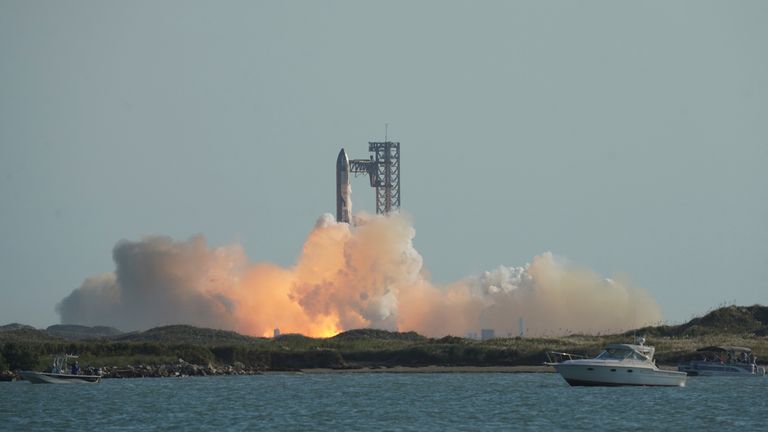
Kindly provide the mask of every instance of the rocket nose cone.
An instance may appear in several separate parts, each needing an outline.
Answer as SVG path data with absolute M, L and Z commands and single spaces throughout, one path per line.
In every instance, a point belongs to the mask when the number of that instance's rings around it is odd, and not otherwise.
M 342 148 L 339 153 L 337 159 L 337 168 L 344 169 L 348 166 L 348 158 L 344 148 Z

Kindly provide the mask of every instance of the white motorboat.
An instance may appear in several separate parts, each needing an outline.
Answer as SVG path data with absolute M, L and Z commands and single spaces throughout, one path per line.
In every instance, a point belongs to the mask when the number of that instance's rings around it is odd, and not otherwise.
M 62 356 L 56 356 L 51 367 L 51 372 L 22 371 L 18 372 L 22 379 L 26 380 L 32 383 L 67 384 L 70 383 L 98 383 L 101 379 L 101 375 L 80 374 L 79 366 L 76 362 L 73 368 L 68 368 L 68 359 L 78 359 L 78 356 L 66 354 Z
M 554 356 L 555 360 L 545 363 L 552 366 L 571 386 L 677 386 L 681 387 L 685 386 L 687 375 L 683 372 L 658 369 L 653 358 L 655 351 L 655 347 L 643 345 L 644 339 L 639 337 L 638 344 L 610 344 L 594 359 L 575 358 L 579 356 L 565 353 L 548 352 L 547 356 L 551 361 Z
M 766 376 L 766 371 L 765 367 L 758 366 L 750 348 L 733 346 L 712 346 L 703 348 L 697 350 L 698 359 L 692 359 L 677 366 L 678 370 L 686 373 L 690 376 L 730 376 L 745 377 Z

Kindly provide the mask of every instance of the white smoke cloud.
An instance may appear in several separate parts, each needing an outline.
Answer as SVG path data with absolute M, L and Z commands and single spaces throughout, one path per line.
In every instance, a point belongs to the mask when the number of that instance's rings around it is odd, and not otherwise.
M 321 216 L 307 239 L 295 267 L 287 269 L 265 263 L 249 265 L 240 246 L 210 248 L 201 235 L 180 243 L 166 237 L 149 237 L 136 242 L 121 241 L 114 247 L 115 272 L 89 278 L 56 306 L 63 323 L 114 326 L 124 330 L 144 329 L 159 325 L 179 323 L 234 330 L 257 335 L 268 335 L 277 325 L 284 331 L 324 336 L 352 328 L 371 327 L 403 331 L 414 330 L 430 336 L 461 335 L 491 327 L 499 334 L 517 334 L 519 318 L 524 318 L 527 335 L 544 335 L 619 331 L 658 321 L 661 317 L 658 307 L 645 291 L 633 288 L 622 278 L 607 279 L 589 270 L 574 266 L 548 252 L 535 257 L 530 264 L 513 268 L 504 266 L 442 287 L 431 283 L 421 256 L 412 245 L 415 232 L 408 218 L 402 215 L 381 216 L 355 215 L 356 227 L 336 222 L 330 214 Z
M 144 329 L 161 325 L 185 323 L 208 327 L 230 329 L 235 327 L 233 312 L 236 307 L 236 300 L 226 293 L 234 283 L 237 274 L 246 261 L 239 247 L 233 247 L 210 249 L 202 236 L 196 236 L 187 241 L 177 242 L 167 237 L 148 237 L 137 242 L 121 241 L 114 247 L 113 256 L 116 267 L 115 272 L 89 278 L 77 289 L 59 303 L 56 308 L 63 324 L 109 325 L 126 330 Z

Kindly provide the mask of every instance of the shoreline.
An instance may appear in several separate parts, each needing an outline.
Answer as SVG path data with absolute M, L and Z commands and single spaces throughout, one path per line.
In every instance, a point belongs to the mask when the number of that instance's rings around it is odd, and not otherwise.
M 431 365 L 429 366 L 412 367 L 406 366 L 377 367 L 341 368 L 336 369 L 326 368 L 312 368 L 300 369 L 295 372 L 309 374 L 329 374 L 352 373 L 556 373 L 556 371 L 552 366 L 546 365 L 528 365 L 506 366 L 445 366 Z M 658 368 L 664 370 L 677 370 L 676 365 L 657 365 Z M 264 373 L 286 373 L 278 371 L 264 371 Z
M 432 366 L 412 367 L 405 366 L 383 367 L 338 368 L 340 369 L 322 368 L 317 368 L 299 369 L 299 372 L 307 374 L 327 374 L 350 373 L 556 373 L 553 367 L 545 365 L 517 366 L 442 366 L 430 365 Z M 266 373 L 280 373 L 267 371 Z
M 557 373 L 552 366 L 546 365 L 487 366 L 448 366 L 431 365 L 427 366 L 376 366 L 332 368 L 307 368 L 280 370 L 238 371 L 219 371 L 211 373 L 201 373 L 161 375 L 136 373 L 134 370 L 130 373 L 111 375 L 104 375 L 102 379 L 160 378 L 173 378 L 203 376 L 251 375 L 274 374 L 306 374 L 310 375 L 335 374 L 383 374 L 387 373 L 406 374 L 440 374 L 459 373 L 463 374 L 484 373 L 544 373 L 548 374 Z M 13 372 L 2 376 L 0 381 L 23 381 L 20 377 Z M 658 365 L 659 369 L 666 370 L 677 370 L 674 365 Z M 198 371 L 205 369 L 201 367 Z

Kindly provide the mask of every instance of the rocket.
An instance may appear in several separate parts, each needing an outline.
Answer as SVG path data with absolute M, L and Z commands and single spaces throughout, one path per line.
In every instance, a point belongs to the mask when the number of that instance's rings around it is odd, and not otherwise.
M 350 168 L 349 160 L 343 147 L 338 154 L 336 165 L 336 199 L 337 203 L 336 214 L 336 218 L 337 222 L 344 222 L 349 223 L 351 219 L 351 188 L 349 180 Z

